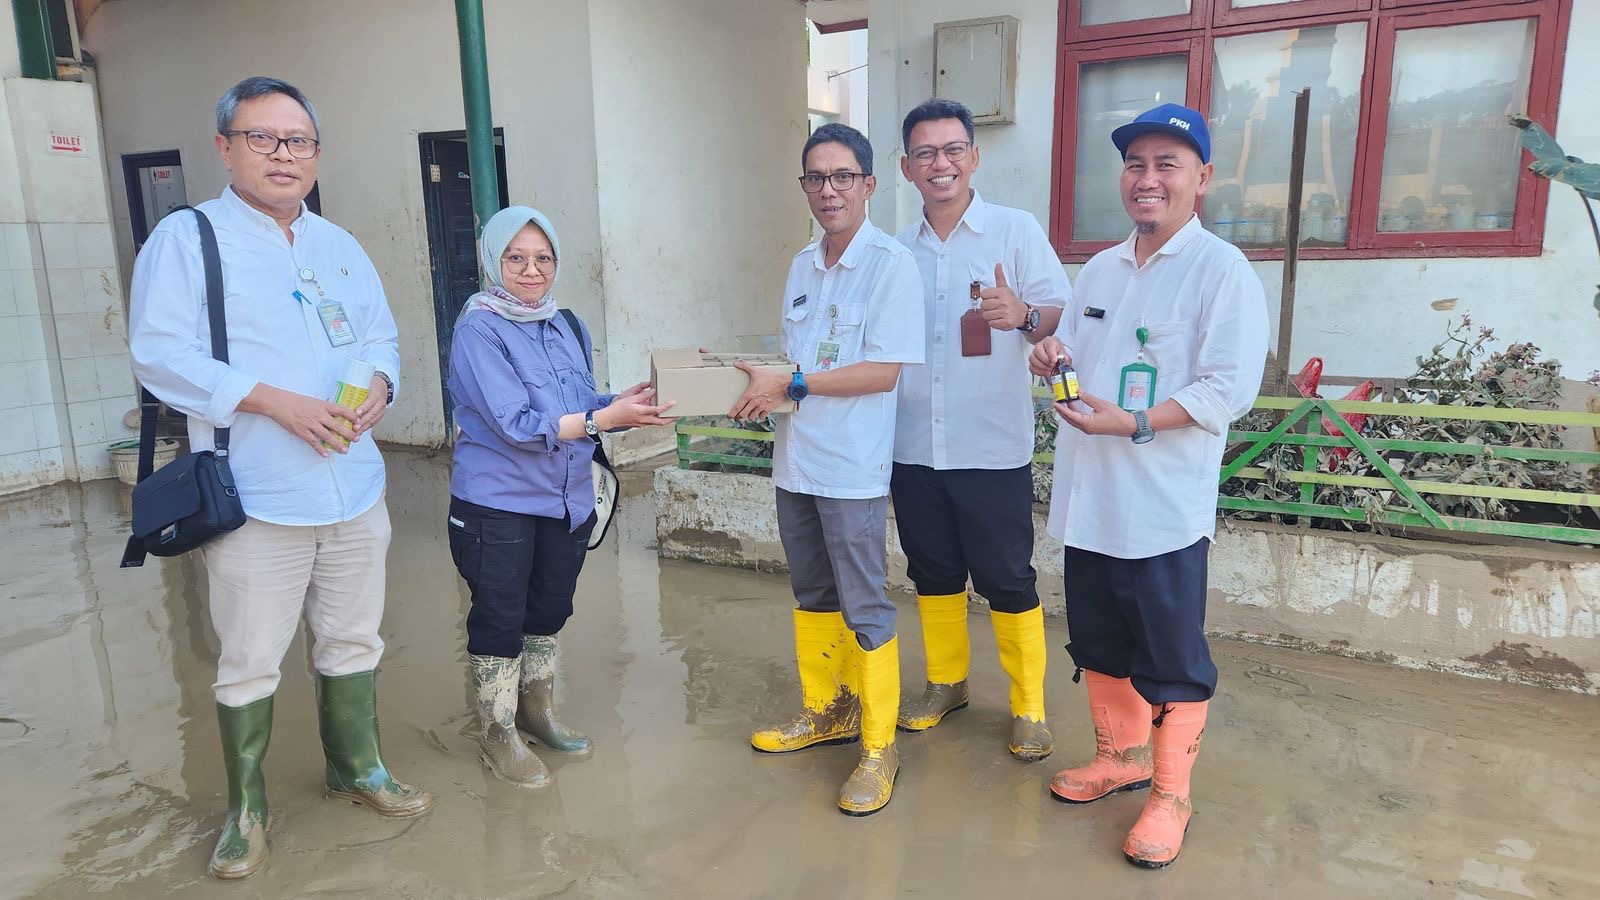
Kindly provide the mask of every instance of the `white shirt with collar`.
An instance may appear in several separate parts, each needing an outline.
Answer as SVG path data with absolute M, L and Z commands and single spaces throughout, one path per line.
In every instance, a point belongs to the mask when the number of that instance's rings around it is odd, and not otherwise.
M 1024 332 L 991 330 L 991 355 L 974 357 L 961 356 L 960 317 L 971 307 L 970 284 L 974 279 L 993 287 L 995 263 L 1001 263 L 1009 285 L 1022 301 L 1035 307 L 1065 307 L 1073 292 L 1057 255 L 1036 219 L 1025 211 L 985 203 L 975 189 L 968 207 L 947 240 L 941 240 L 925 217 L 897 238 L 915 255 L 924 286 L 926 365 L 905 370 L 900 379 L 894 462 L 938 469 L 1014 469 L 1031 463 L 1034 444 L 1034 410 L 1027 359 L 1033 348 Z
M 1214 539 L 1219 470 L 1230 424 L 1250 409 L 1260 387 L 1267 350 L 1269 324 L 1263 285 L 1239 249 L 1206 231 L 1195 216 L 1140 267 L 1133 252 L 1136 235 L 1093 256 L 1076 278 L 1076 296 L 1082 309 L 1063 317 L 1057 334 L 1071 353 L 1082 391 L 1116 403 L 1123 366 L 1135 361 L 1139 351 L 1138 327 L 1149 331 L 1143 360 L 1157 369 L 1152 406 L 1173 398 L 1195 419 L 1195 426 L 1161 431 L 1148 443 L 1136 445 L 1125 435 L 1086 435 L 1063 422 L 1058 430 L 1048 531 L 1067 546 L 1125 559 L 1146 558 L 1184 548 L 1202 537 Z
M 228 427 L 231 466 L 247 516 L 280 525 L 319 525 L 347 521 L 371 508 L 384 494 L 384 465 L 371 433 L 354 443 L 347 454 L 331 453 L 327 459 L 266 415 L 239 413 L 238 404 L 259 382 L 329 400 L 349 358 L 365 359 L 399 386 L 398 332 L 375 268 L 352 235 L 305 209 L 290 227 L 295 237 L 291 245 L 275 220 L 243 202 L 229 186 L 219 198 L 199 204 L 215 230 L 222 263 L 229 363 L 212 359 L 198 225 L 192 213 L 179 211 L 164 218 L 143 246 L 135 264 L 131 292 L 129 340 L 135 375 L 152 393 L 188 416 L 191 450 L 213 449 L 213 427 Z M 335 348 L 317 309 L 325 296 L 342 304 L 356 341 Z M 301 280 L 306 269 L 314 280 Z
M 869 220 L 864 223 L 834 266 L 826 267 L 821 240 L 809 245 L 794 257 L 785 288 L 781 340 L 785 353 L 806 373 L 839 369 L 860 361 L 919 364 L 923 361 L 922 284 L 910 252 Z M 777 414 L 773 483 L 786 491 L 840 499 L 864 499 L 886 496 L 889 487 L 896 406 L 894 390 L 851 397 L 807 396 L 793 414 Z

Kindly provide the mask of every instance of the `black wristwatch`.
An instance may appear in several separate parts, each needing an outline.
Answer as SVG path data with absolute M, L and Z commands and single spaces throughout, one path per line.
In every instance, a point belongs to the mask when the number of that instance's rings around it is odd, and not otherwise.
M 792 379 L 786 391 L 788 397 L 797 404 L 809 395 L 809 390 L 804 379 L 803 373 L 797 365 L 796 371 L 792 374 Z
M 1040 313 L 1038 309 L 1030 305 L 1026 305 L 1026 311 L 1024 321 L 1018 328 L 1024 333 L 1030 333 L 1034 331 L 1039 327 L 1040 319 Z
M 585 412 L 584 427 L 585 434 L 598 441 L 600 437 L 600 429 L 594 418 L 594 411 L 590 410 Z
M 394 388 L 393 383 L 388 375 L 381 371 L 375 371 L 375 375 L 383 380 L 386 385 L 386 405 L 392 405 L 394 400 Z
M 1140 410 L 1133 412 L 1136 428 L 1131 437 L 1132 442 L 1136 444 L 1143 444 L 1151 441 L 1155 435 L 1150 425 L 1145 411 Z

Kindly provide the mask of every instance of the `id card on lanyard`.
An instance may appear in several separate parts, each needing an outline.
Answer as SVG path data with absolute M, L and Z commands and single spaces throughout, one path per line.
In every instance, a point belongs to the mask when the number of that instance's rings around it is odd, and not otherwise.
M 1143 411 L 1152 408 L 1157 379 L 1157 369 L 1152 365 L 1144 361 L 1145 345 L 1148 339 L 1148 331 L 1142 324 L 1135 332 L 1140 346 L 1135 361 L 1123 367 L 1121 371 L 1118 398 L 1118 406 L 1129 412 Z
M 341 302 L 326 295 L 310 267 L 302 267 L 298 273 L 301 280 L 311 284 L 319 295 L 320 300 L 316 304 L 316 309 L 323 328 L 331 346 L 336 348 L 352 344 L 357 340 L 347 312 Z M 301 291 L 297 290 L 293 293 L 299 301 L 309 303 L 309 299 Z

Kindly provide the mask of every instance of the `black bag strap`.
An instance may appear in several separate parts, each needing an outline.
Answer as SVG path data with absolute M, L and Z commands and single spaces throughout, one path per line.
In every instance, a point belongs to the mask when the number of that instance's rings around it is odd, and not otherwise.
M 594 362 L 592 352 L 585 337 L 585 333 L 575 313 L 565 308 L 560 308 L 559 311 L 576 336 L 585 357 L 589 372 L 594 375 Z M 595 440 L 594 459 L 615 476 L 615 471 L 608 458 L 600 441 Z
M 212 356 L 225 364 L 229 360 L 227 346 L 222 269 L 219 250 L 212 225 L 204 213 L 190 206 L 180 206 L 173 210 L 189 210 L 195 214 L 199 233 L 205 276 L 205 302 L 209 319 Z M 141 482 L 152 473 L 159 401 L 148 389 L 141 386 L 141 408 L 140 435 L 137 480 Z M 224 459 L 228 456 L 229 428 L 214 428 L 215 456 Z

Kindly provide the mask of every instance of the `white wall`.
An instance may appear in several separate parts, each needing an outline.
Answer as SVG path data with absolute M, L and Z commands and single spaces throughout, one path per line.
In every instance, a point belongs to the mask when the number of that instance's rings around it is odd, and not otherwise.
M 739 0 L 682 0 L 670 4 L 591 0 L 595 108 L 595 126 L 608 320 L 615 386 L 648 378 L 648 352 L 653 348 L 705 345 L 731 348 L 734 336 L 776 333 L 782 284 L 791 258 L 807 241 L 808 209 L 794 179 L 806 134 L 804 7 L 797 3 Z
M 1565 364 L 1565 374 L 1581 379 L 1600 365 L 1600 321 L 1590 303 L 1600 277 L 1600 259 L 1579 201 L 1569 188 L 1553 186 L 1548 206 L 1544 253 L 1541 257 L 1482 259 L 1302 260 L 1299 267 L 1291 363 L 1297 366 L 1311 354 L 1323 357 L 1329 374 L 1404 376 L 1414 371 L 1414 359 L 1442 336 L 1449 318 L 1470 310 L 1476 323 L 1491 326 L 1504 341 L 1530 340 Z M 1020 19 L 1016 125 L 979 128 L 982 163 L 974 182 L 987 199 L 1029 210 L 1048 228 L 1055 112 L 1058 0 L 872 0 L 869 6 L 873 140 L 881 181 L 872 217 L 884 229 L 903 227 L 920 215 L 917 193 L 898 176 L 899 123 L 905 112 L 932 92 L 933 25 L 937 22 L 1007 14 Z M 1556 136 L 1569 152 L 1590 159 L 1600 156 L 1600 118 L 1592 86 L 1600 77 L 1600 54 L 1585 51 L 1600 38 L 1600 4 L 1580 0 L 1573 5 Z M 1282 263 L 1256 263 L 1266 287 L 1275 328 Z M 1434 301 L 1456 299 L 1453 310 L 1434 309 Z
M 98 8 L 83 29 L 83 43 L 97 61 L 120 255 L 131 273 L 132 247 L 120 154 L 178 148 L 191 203 L 218 195 L 227 178 L 213 145 L 213 103 L 240 78 L 261 73 L 285 77 L 306 92 L 318 109 L 326 148 L 318 169 L 323 214 L 358 237 L 380 273 L 401 332 L 403 397 L 378 428 L 380 440 L 434 445 L 445 439 L 433 292 L 421 182 L 418 133 L 465 128 L 453 6 L 424 0 L 392 0 L 361 14 L 314 0 L 287 0 L 269 5 L 173 0 L 163 3 L 111 3 Z M 551 0 L 487 0 L 485 13 L 494 123 L 504 128 L 511 202 L 537 205 L 555 221 L 563 244 L 561 300 L 583 316 L 603 351 L 605 341 L 587 11 L 584 4 Z M 603 352 L 597 370 L 606 372 Z

